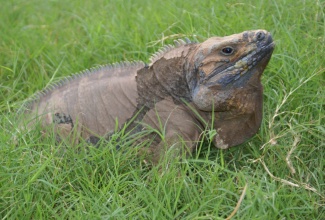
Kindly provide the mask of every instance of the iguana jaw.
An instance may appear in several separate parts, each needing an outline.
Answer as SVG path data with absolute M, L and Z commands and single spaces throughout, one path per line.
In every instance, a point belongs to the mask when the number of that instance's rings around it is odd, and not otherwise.
M 229 86 L 238 87 L 242 86 L 247 81 L 254 71 L 252 71 L 257 65 L 262 66 L 266 66 L 270 58 L 274 48 L 274 43 L 273 42 L 262 46 L 240 58 L 230 66 L 220 72 L 217 70 L 215 70 L 204 79 L 203 84 L 208 87 L 220 85 L 220 86 L 225 87 Z M 262 75 L 262 71 L 257 74 Z

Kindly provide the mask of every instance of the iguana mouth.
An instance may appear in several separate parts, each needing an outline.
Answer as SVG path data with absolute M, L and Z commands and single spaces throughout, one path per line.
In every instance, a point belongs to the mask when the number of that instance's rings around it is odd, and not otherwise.
M 209 76 L 204 79 L 205 83 L 204 84 L 208 87 L 218 85 L 226 86 L 230 84 L 230 83 L 235 84 L 241 84 L 237 82 L 241 79 L 250 77 L 248 73 L 255 67 L 263 64 L 266 62 L 260 62 L 265 58 L 270 58 L 274 48 L 275 44 L 270 36 L 267 42 L 267 45 L 260 45 L 256 50 L 252 51 L 231 64 L 224 67 L 224 70 L 220 71 L 220 67 L 214 70 Z M 265 60 L 268 61 L 268 59 Z

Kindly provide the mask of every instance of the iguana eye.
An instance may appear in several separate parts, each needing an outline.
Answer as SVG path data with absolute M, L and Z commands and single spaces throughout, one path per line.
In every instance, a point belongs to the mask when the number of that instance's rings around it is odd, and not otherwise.
M 228 46 L 226 47 L 225 47 L 220 51 L 225 55 L 231 55 L 233 53 L 234 49 L 232 47 Z

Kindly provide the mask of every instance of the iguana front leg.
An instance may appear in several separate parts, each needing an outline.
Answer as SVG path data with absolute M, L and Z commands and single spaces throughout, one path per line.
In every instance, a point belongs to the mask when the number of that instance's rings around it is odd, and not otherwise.
M 144 128 L 145 129 L 153 130 L 150 135 L 154 140 L 150 146 L 146 150 L 146 159 L 156 164 L 165 156 L 166 152 L 169 152 L 176 157 L 183 153 L 190 154 L 196 147 L 202 128 L 200 124 L 186 106 L 182 105 L 176 105 L 172 99 L 166 99 L 157 103 L 153 109 L 149 110 L 143 118 Z M 155 131 L 159 131 L 158 135 Z M 162 135 L 162 138 L 159 136 Z

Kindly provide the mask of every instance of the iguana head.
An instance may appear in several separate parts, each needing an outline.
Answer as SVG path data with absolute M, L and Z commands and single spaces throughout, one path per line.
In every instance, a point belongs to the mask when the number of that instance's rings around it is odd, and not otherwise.
M 271 34 L 263 30 L 257 30 L 253 31 L 246 31 L 242 33 L 224 37 L 213 37 L 200 44 L 192 51 L 188 61 L 192 66 L 192 72 L 187 79 L 191 90 L 193 102 L 200 111 L 215 112 L 215 127 L 220 134 L 215 141 L 220 148 L 227 148 L 234 145 L 240 144 L 256 133 L 260 125 L 262 116 L 262 86 L 260 80 L 261 75 L 269 61 L 274 48 L 274 44 Z M 233 135 L 231 131 L 238 131 Z
M 191 85 L 193 101 L 200 110 L 210 111 L 214 108 L 215 111 L 223 111 L 230 107 L 227 102 L 232 97 L 232 90 L 241 88 L 247 86 L 251 78 L 259 79 L 267 64 L 274 48 L 274 44 L 270 33 L 263 30 L 257 30 L 255 31 L 249 31 L 225 37 L 213 37 L 198 45 L 197 49 L 191 59 L 191 61 L 194 65 L 195 76 L 192 79 Z

